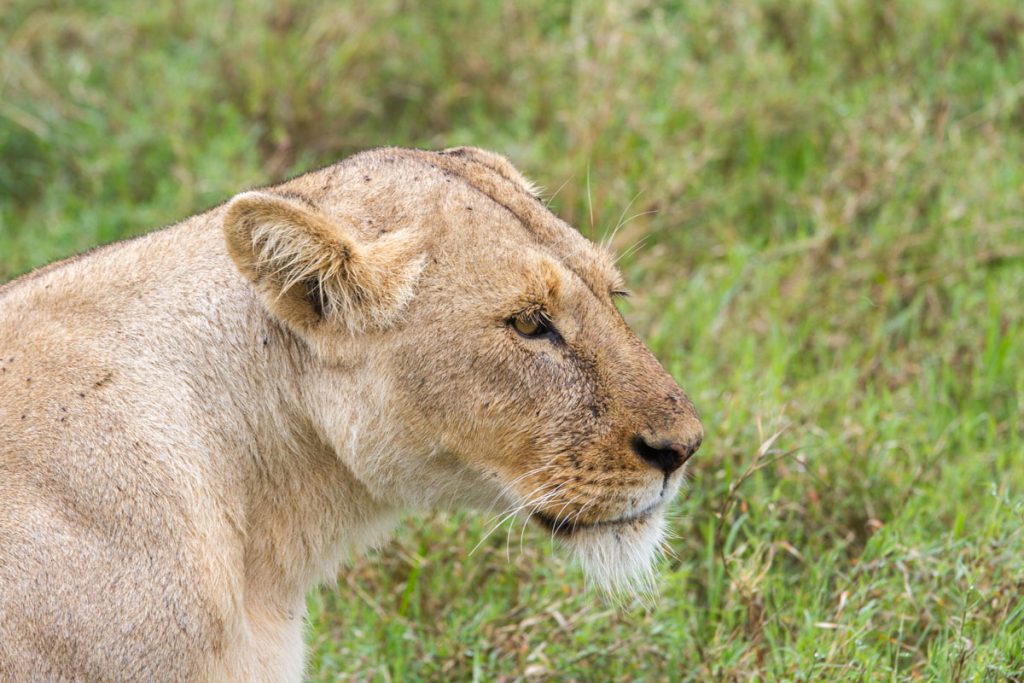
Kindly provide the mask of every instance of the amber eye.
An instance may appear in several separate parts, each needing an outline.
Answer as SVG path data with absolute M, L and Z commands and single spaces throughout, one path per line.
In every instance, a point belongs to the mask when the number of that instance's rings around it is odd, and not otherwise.
M 533 319 L 521 317 L 517 317 L 513 319 L 512 323 L 517 332 L 525 336 L 533 336 L 537 334 L 540 329 L 539 322 Z
M 510 319 L 510 323 L 515 330 L 521 335 L 528 338 L 534 338 L 543 336 L 550 331 L 550 327 L 541 315 L 535 313 L 531 314 L 522 313 Z

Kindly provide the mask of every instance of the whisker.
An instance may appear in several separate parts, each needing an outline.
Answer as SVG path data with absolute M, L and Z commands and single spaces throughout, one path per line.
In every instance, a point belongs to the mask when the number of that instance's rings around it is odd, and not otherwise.
M 601 240 L 601 247 L 607 250 L 611 247 L 618 232 L 625 223 L 623 219 L 630 208 L 643 192 L 644 190 L 640 189 L 627 204 L 622 211 L 615 227 L 607 238 Z
M 505 496 L 514 500 L 520 499 L 518 495 L 514 490 L 513 485 L 522 479 L 546 470 L 555 468 L 555 465 L 545 465 L 526 472 L 510 482 L 502 484 L 502 489 Z M 495 499 L 485 512 L 485 514 L 489 514 L 499 499 Z M 485 523 L 490 524 L 496 518 L 505 515 L 507 511 L 499 513 Z M 535 489 L 530 495 L 536 493 Z
M 642 248 L 650 236 L 646 235 L 636 242 L 628 249 L 614 258 L 614 263 L 617 264 L 621 260 L 630 257 Z
M 577 495 L 565 502 L 556 514 L 552 518 L 552 526 L 550 540 L 551 545 L 553 546 L 556 529 L 560 526 L 559 518 L 564 510 L 576 500 L 586 494 L 582 493 L 578 493 Z
M 567 178 L 545 202 L 545 207 L 548 208 L 564 187 L 568 184 L 572 177 Z
M 491 528 L 480 540 L 469 553 L 469 557 L 477 550 L 484 541 L 509 519 L 513 517 L 530 504 L 530 499 L 517 505 L 515 504 L 505 512 L 495 516 L 503 515 L 500 521 Z M 532 496 L 535 495 L 545 488 L 549 486 L 555 485 L 554 482 L 548 482 L 529 494 Z
M 593 235 L 594 229 L 594 218 L 592 197 L 591 190 L 591 182 L 590 165 L 588 161 L 587 168 L 586 184 L 588 205 L 590 222 L 590 234 Z
M 522 533 L 524 534 L 530 518 L 539 508 L 560 492 L 561 486 L 567 482 L 562 482 L 558 487 L 542 496 L 538 499 L 529 504 L 530 510 L 523 517 L 523 530 L 520 536 L 520 550 L 522 553 Z M 510 563 L 510 545 L 511 533 L 514 528 L 515 522 L 508 527 L 506 542 L 506 558 Z
M 532 506 L 528 514 L 523 517 L 522 529 L 520 533 L 520 553 L 524 552 L 523 549 L 524 536 L 529 523 L 530 517 L 539 510 L 541 506 L 550 500 L 553 495 L 545 495 L 542 499 L 538 501 Z M 551 493 L 553 494 L 557 493 L 560 489 L 560 487 Z

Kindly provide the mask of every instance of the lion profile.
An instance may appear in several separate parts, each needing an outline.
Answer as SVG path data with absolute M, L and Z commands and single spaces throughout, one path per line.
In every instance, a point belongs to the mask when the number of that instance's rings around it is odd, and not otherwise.
M 439 152 L 379 148 L 266 189 L 244 192 L 226 204 L 157 232 L 45 268 L 0 288 L 0 677 L 4 680 L 301 680 L 303 665 L 302 627 L 306 592 L 351 556 L 384 539 L 405 513 L 451 503 L 488 508 L 496 499 L 518 508 L 577 553 L 591 578 L 614 591 L 649 581 L 651 563 L 663 535 L 664 514 L 703 435 L 691 401 L 626 325 L 614 304 L 623 284 L 609 257 L 546 209 L 527 180 L 498 154 L 467 147 Z

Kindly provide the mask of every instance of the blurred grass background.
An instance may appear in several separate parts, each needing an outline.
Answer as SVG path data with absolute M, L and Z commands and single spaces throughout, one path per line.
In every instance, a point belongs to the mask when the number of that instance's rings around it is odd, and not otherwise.
M 582 576 L 533 528 L 494 534 L 467 558 L 487 527 L 485 515 L 456 514 L 409 520 L 394 543 L 340 573 L 338 585 L 310 596 L 310 680 L 820 681 L 1024 681 L 1024 370 L 1024 6 L 1015 0 L 942 1 L 786 0 L 551 2 L 216 2 L 6 1 L 0 19 L 0 282 L 50 260 L 183 218 L 250 186 L 271 182 L 369 147 L 391 144 L 428 147 L 472 144 L 500 151 L 549 190 L 554 210 L 595 239 L 622 223 L 615 243 L 634 291 L 626 316 L 701 408 L 707 433 L 688 496 L 676 503 L 674 558 L 665 562 L 661 600 L 654 609 L 616 609 L 584 589 Z

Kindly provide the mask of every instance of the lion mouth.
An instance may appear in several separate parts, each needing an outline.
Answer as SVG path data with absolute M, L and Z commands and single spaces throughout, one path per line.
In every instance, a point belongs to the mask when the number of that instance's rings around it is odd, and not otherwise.
M 559 519 L 541 512 L 534 512 L 531 516 L 543 526 L 556 535 L 567 537 L 581 531 L 594 529 L 619 527 L 646 520 L 658 509 L 662 502 L 661 497 L 638 512 L 620 517 L 610 519 L 585 522 L 578 521 L 572 515 Z

